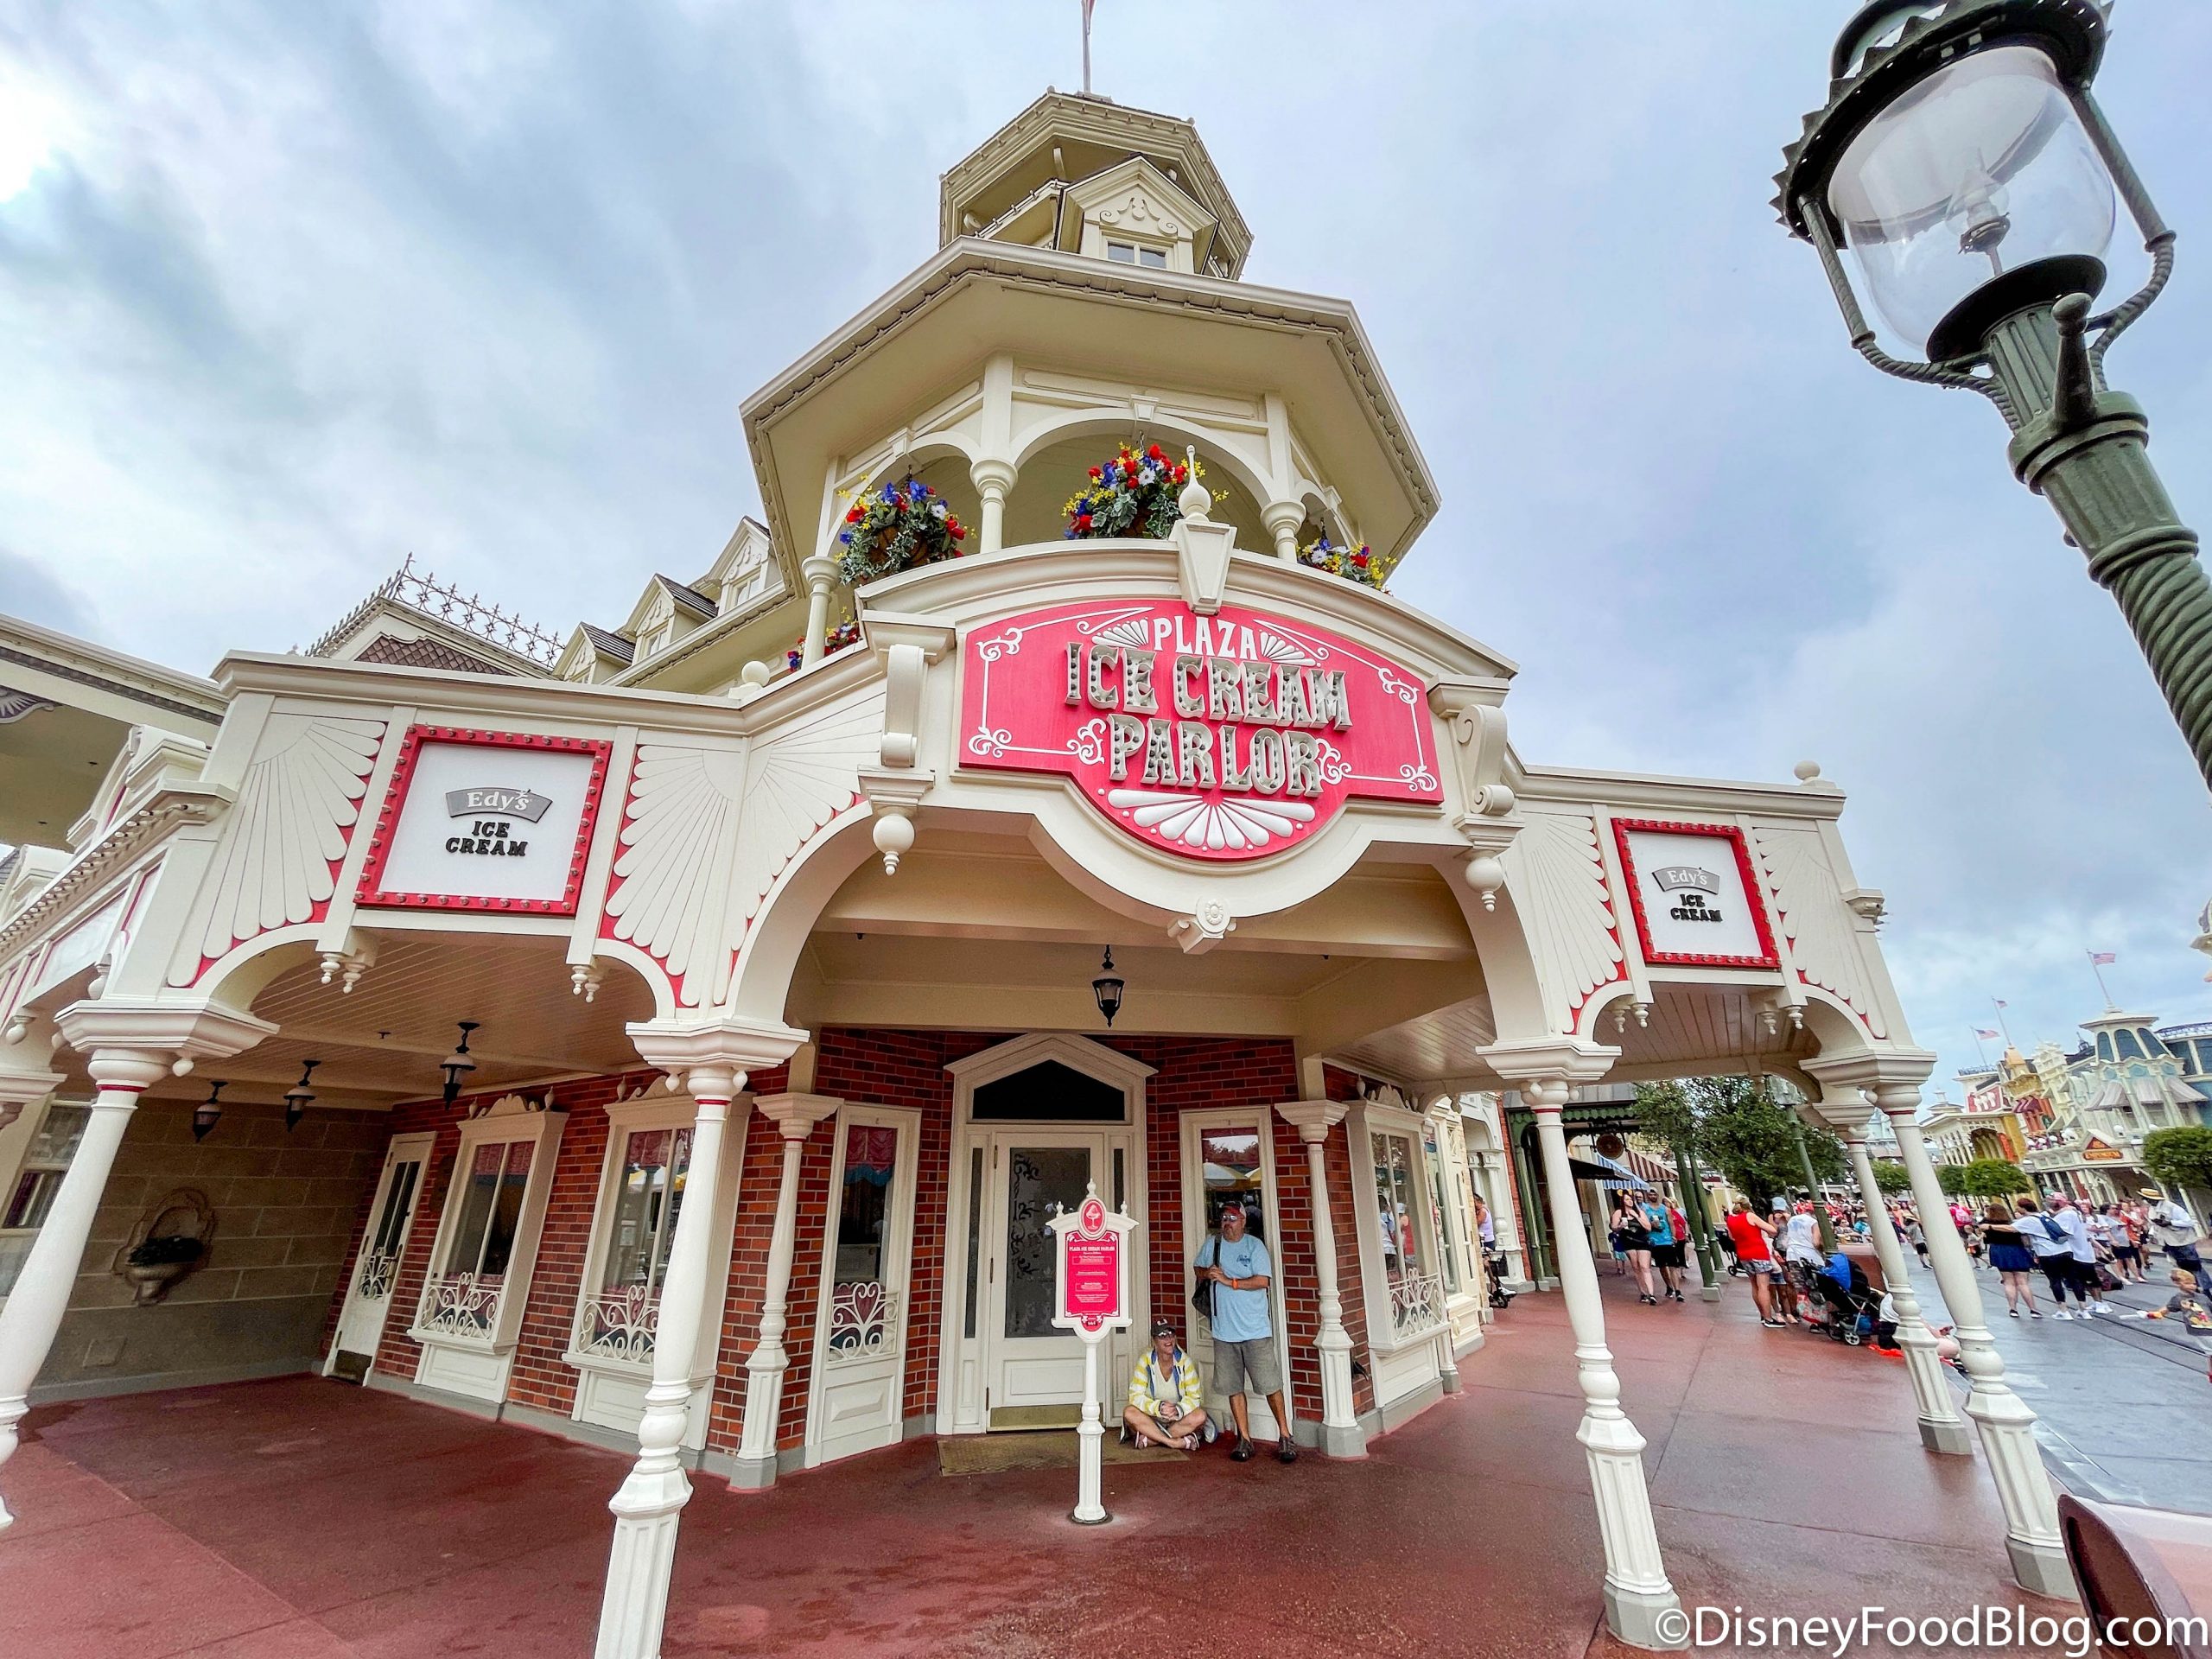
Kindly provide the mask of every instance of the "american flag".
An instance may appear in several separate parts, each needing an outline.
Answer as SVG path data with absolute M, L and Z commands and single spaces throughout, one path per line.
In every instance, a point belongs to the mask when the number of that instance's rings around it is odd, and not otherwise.
M 1993 1040 L 1999 1038 L 1999 1033 L 1996 1030 L 1975 1027 L 1974 1033 L 1978 1039 Z
M 2088 954 L 2093 965 L 2112 965 L 2116 963 L 2116 953 L 2093 951 Z

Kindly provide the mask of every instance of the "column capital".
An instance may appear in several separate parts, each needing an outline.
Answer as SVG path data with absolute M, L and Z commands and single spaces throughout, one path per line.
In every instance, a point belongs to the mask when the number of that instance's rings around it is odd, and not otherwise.
M 1278 1116 L 1298 1128 L 1301 1141 L 1308 1144 L 1317 1144 L 1325 1140 L 1330 1129 L 1343 1121 L 1349 1112 L 1351 1103 L 1324 1099 L 1276 1103 L 1274 1109 Z
M 1620 1051 L 1581 1039 L 1560 1038 L 1500 1041 L 1478 1052 L 1507 1085 L 1517 1088 L 1535 1111 L 1555 1111 L 1574 1087 L 1599 1080 L 1610 1071 Z
M 277 1032 L 276 1024 L 214 1002 L 174 1002 L 105 998 L 70 1003 L 54 1017 L 67 1045 L 90 1058 L 106 1052 L 137 1056 L 165 1074 L 175 1060 L 224 1059 L 251 1047 Z
M 801 561 L 801 573 L 810 594 L 826 594 L 836 581 L 839 571 L 839 562 L 836 559 L 818 555 L 806 557 Z
M 1013 486 L 1018 475 L 1018 469 L 1012 462 L 1002 459 L 987 457 L 972 461 L 969 470 L 971 482 L 981 494 L 988 495 L 995 491 L 1002 498 Z
M 1800 1116 L 1819 1127 L 1825 1127 L 1847 1141 L 1864 1136 L 1866 1123 L 1874 1106 L 1862 1088 L 1830 1080 L 1821 1080 L 1818 1100 L 1808 1102 L 1800 1110 Z
M 1909 1047 L 1889 1047 L 1808 1059 L 1800 1068 L 1821 1087 L 1824 1098 L 1832 1090 L 1857 1089 L 1873 1097 L 1877 1108 L 1893 1116 L 1916 1110 L 1920 1089 L 1934 1071 L 1936 1057 L 1931 1052 Z
M 67 1080 L 64 1073 L 40 1071 L 0 1071 L 0 1127 L 4 1127 L 25 1108 L 41 1100 Z
M 693 1096 L 728 1100 L 741 1091 L 750 1073 L 783 1063 L 809 1039 L 809 1033 L 777 1024 L 727 1019 L 684 1024 L 660 1020 L 631 1023 L 626 1029 L 644 1063 L 676 1078 L 689 1075 L 689 1086 Z
M 787 1093 L 755 1097 L 754 1108 L 777 1124 L 782 1136 L 790 1142 L 804 1140 L 817 1122 L 836 1114 L 844 1103 L 842 1099 L 813 1094 Z

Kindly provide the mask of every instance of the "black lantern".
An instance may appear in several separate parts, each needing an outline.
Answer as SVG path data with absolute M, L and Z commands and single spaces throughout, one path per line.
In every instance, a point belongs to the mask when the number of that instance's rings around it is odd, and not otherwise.
M 1114 970 L 1115 966 L 1109 946 L 1105 949 L 1100 975 L 1093 979 L 1091 985 L 1097 1005 L 1109 1030 L 1122 1004 L 1125 982 Z
M 219 1094 L 227 1085 L 227 1080 L 212 1082 L 207 1099 L 196 1107 L 193 1114 L 192 1130 L 195 1142 L 203 1141 L 215 1128 L 222 1114 L 222 1109 L 219 1102 Z
M 468 1075 L 476 1069 L 476 1064 L 469 1056 L 469 1036 L 480 1024 L 473 1020 L 457 1021 L 461 1038 L 454 1053 L 441 1063 L 444 1075 L 443 1102 L 448 1108 L 454 1104 Z
M 293 1130 L 302 1117 L 307 1108 L 316 1097 L 309 1086 L 312 1071 L 322 1062 L 313 1058 L 304 1061 L 302 1077 L 285 1094 L 284 1123 L 288 1134 Z
M 1856 347 L 1873 366 L 1909 381 L 1977 391 L 1991 400 L 2013 434 L 2008 457 L 2017 478 L 2050 501 L 2093 579 L 2113 593 L 2209 782 L 2212 782 L 2212 583 L 2196 561 L 2197 537 L 2181 523 L 2145 452 L 2149 423 L 2139 404 L 2105 384 L 2106 351 L 2158 296 L 2172 270 L 2174 240 L 2089 90 L 2106 47 L 2107 8 L 2091 0 L 1874 0 L 1848 22 L 1833 53 L 1827 100 L 1785 151 L 1775 205 L 1787 229 L 1814 245 Z M 2144 286 L 2105 310 L 2099 308 L 2118 205 L 2124 205 L 2151 260 Z M 1908 354 L 1893 357 L 1878 343 L 1870 308 Z

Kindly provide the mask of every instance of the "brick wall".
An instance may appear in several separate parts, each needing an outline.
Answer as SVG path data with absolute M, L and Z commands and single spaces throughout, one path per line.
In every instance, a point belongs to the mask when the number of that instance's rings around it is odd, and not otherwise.
M 322 1311 L 346 1261 L 349 1230 L 377 1176 L 387 1132 L 381 1115 L 313 1110 L 289 1134 L 277 1104 L 231 1103 L 205 1141 L 193 1141 L 189 1103 L 148 1099 L 133 1111 L 92 1227 L 67 1314 L 36 1386 L 42 1394 L 166 1386 L 251 1370 L 308 1369 L 319 1359 Z M 133 1306 L 134 1287 L 115 1271 L 120 1255 L 137 1243 L 153 1209 L 177 1188 L 200 1191 L 214 1212 L 213 1243 L 203 1263 L 156 1305 Z

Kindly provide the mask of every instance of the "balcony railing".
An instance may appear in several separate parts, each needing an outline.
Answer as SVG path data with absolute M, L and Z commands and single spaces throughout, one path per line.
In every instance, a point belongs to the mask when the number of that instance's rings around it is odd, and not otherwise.
M 420 1306 L 418 1325 L 422 1330 L 467 1338 L 489 1338 L 497 1320 L 505 1289 L 504 1275 L 458 1274 L 432 1279 L 426 1284 Z
M 1389 1283 L 1394 1336 L 1402 1340 L 1440 1328 L 1446 1321 L 1446 1301 L 1439 1274 L 1411 1274 L 1392 1279 Z
M 657 1287 L 632 1285 L 609 1288 L 580 1301 L 574 1342 L 578 1352 L 629 1363 L 649 1364 L 653 1355 L 657 1331 L 658 1293 Z

